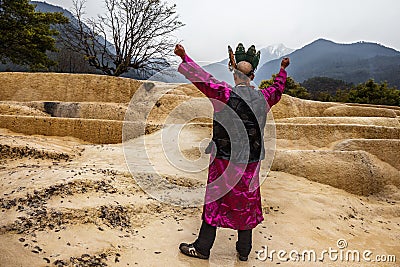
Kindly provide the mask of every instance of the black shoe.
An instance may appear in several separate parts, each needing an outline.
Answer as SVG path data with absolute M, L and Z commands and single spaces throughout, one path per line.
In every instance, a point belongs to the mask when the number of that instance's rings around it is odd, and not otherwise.
M 192 257 L 207 260 L 205 259 L 209 259 L 209 256 L 204 255 L 198 252 L 192 244 L 181 243 L 179 247 L 180 251 L 185 255 Z
M 248 261 L 248 256 L 241 256 L 238 252 L 238 259 L 241 261 Z
M 236 242 L 236 248 L 238 259 L 241 261 L 248 261 L 248 255 L 246 256 L 242 256 L 240 252 L 239 251 L 238 246 L 238 242 Z

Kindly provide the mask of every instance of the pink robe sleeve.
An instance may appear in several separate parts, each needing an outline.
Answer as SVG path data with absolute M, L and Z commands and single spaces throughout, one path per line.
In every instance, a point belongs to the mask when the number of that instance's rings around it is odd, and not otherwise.
M 224 82 L 219 81 L 210 74 L 203 69 L 188 56 L 187 55 L 183 58 L 183 62 L 179 65 L 178 71 L 183 75 L 190 81 L 203 93 L 210 99 L 216 112 L 220 111 L 225 105 L 229 99 L 231 90 L 232 90 L 230 85 Z
M 274 105 L 278 103 L 279 102 L 284 91 L 287 77 L 287 72 L 283 69 L 281 68 L 279 73 L 277 75 L 274 80 L 274 84 L 271 86 L 267 88 L 261 90 L 269 106 L 269 109 Z

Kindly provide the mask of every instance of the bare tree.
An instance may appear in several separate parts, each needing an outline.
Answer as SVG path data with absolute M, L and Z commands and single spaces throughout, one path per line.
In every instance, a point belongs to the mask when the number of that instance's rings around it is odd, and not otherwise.
M 76 19 L 72 21 L 64 30 L 64 43 L 69 49 L 83 54 L 90 65 L 108 75 L 119 76 L 127 72 L 131 69 L 135 69 L 144 76 L 153 74 L 169 66 L 167 59 L 172 53 L 175 41 L 171 34 L 184 25 L 179 21 L 175 11 L 176 5 L 169 6 L 160 0 L 104 0 L 107 12 L 96 19 L 83 19 L 86 0 L 73 0 L 73 13 Z

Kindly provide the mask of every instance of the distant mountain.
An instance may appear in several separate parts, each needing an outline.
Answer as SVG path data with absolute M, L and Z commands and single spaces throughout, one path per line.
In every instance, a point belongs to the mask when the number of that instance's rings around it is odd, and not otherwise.
M 294 51 L 294 49 L 288 48 L 282 44 L 275 44 L 277 45 L 272 45 L 265 48 L 261 49 L 261 55 L 259 67 L 263 66 L 266 63 L 270 61 L 284 56 Z M 233 84 L 233 78 L 232 74 L 228 69 L 228 58 L 227 58 L 219 62 L 210 64 L 205 66 L 205 70 L 211 73 L 216 79 L 228 82 L 228 83 Z
M 288 48 L 283 44 L 275 44 L 262 49 L 261 50 L 261 57 L 259 67 L 272 60 L 280 58 L 285 56 L 295 51 L 295 49 Z
M 60 12 L 64 14 L 64 16 L 68 17 L 70 19 L 75 19 L 75 18 L 71 12 L 61 7 L 49 4 L 45 2 L 37 1 L 30 1 L 30 3 L 36 5 L 35 11 L 54 13 L 52 12 Z
M 289 55 L 292 63 L 288 70 L 289 75 L 298 82 L 302 82 L 307 79 L 314 77 L 327 77 L 337 79 L 356 84 L 367 81 L 371 77 L 377 82 L 388 81 L 389 85 L 400 87 L 400 52 L 390 48 L 375 43 L 361 42 L 350 44 L 340 44 L 324 39 L 319 39 L 300 49 L 295 51 Z M 255 81 L 257 85 L 264 79 L 270 79 L 271 75 L 278 72 L 281 58 L 266 63 L 257 71 Z

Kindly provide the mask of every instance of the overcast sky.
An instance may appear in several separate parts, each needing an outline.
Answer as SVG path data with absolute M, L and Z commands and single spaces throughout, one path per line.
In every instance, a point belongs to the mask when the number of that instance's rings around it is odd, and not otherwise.
M 286 0 L 282 1 L 260 0 L 239 1 L 235 0 L 167 0 L 168 3 L 177 4 L 177 11 L 181 21 L 187 25 L 175 34 L 192 57 L 200 61 L 217 61 L 226 57 L 227 45 L 236 46 L 238 42 L 242 42 L 247 46 L 254 44 L 259 48 L 278 43 L 282 43 L 288 47 L 297 49 L 319 38 L 323 38 L 342 43 L 350 43 L 360 41 L 366 41 L 377 42 L 400 51 L 400 37 L 399 30 L 400 0 Z M 94 17 L 104 12 L 104 0 L 87 0 L 87 12 L 89 16 Z M 70 9 L 72 5 L 72 0 L 43 0 L 49 3 Z

